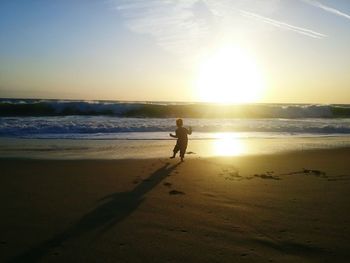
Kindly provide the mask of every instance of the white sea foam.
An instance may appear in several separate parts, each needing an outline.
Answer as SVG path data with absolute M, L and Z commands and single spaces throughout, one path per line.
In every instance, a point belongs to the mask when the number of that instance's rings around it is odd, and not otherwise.
M 172 132 L 176 129 L 174 118 L 125 118 L 106 116 L 53 116 L 49 117 L 0 117 L 0 136 L 5 137 L 46 138 L 89 139 L 168 139 L 168 132 Z M 225 132 L 235 133 L 243 137 L 260 137 L 301 136 L 325 136 L 350 135 L 350 119 L 328 119 L 324 118 L 288 119 L 196 119 L 190 118 L 185 120 L 185 126 L 191 126 L 194 132 L 193 137 L 197 139 L 215 138 L 215 134 Z

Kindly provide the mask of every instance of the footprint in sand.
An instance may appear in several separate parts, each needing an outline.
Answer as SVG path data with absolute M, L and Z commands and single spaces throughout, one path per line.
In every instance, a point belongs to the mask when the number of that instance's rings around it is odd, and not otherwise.
M 171 183 L 167 182 L 163 183 L 163 185 L 167 187 L 171 187 L 173 185 Z
M 172 195 L 184 195 L 185 193 L 181 191 L 176 190 L 173 190 L 169 191 L 169 194 Z
M 328 181 L 349 181 L 350 179 L 350 175 L 340 175 L 336 176 L 333 176 L 329 178 L 328 177 Z
M 325 172 L 318 170 L 307 169 L 303 168 L 303 173 L 306 174 L 311 174 L 317 176 L 325 176 L 326 174 Z
M 268 174 L 256 174 L 253 176 L 263 179 L 269 179 L 276 180 L 280 180 L 280 177 L 276 176 L 274 176 L 270 174 L 266 173 Z
M 326 178 L 328 178 L 328 175 L 327 177 L 326 172 L 320 170 L 316 170 L 303 168 L 301 171 L 289 172 L 290 173 L 280 174 L 283 175 L 296 175 L 300 174 L 309 175 L 313 175 L 317 177 Z
M 231 172 L 228 174 L 229 175 L 225 177 L 225 180 L 242 180 L 243 177 L 241 175 L 240 176 L 238 171 L 237 171 L 232 171 L 234 172 Z

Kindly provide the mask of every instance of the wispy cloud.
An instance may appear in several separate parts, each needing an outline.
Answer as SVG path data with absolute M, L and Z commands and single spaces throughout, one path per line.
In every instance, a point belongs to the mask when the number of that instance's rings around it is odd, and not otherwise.
M 115 0 L 111 0 L 115 8 L 123 18 L 124 22 L 129 29 L 134 32 L 151 36 L 162 49 L 178 54 L 199 53 L 201 49 L 205 48 L 215 41 L 216 36 L 229 35 L 236 36 L 242 32 L 252 32 L 251 35 L 258 35 L 262 28 L 248 25 L 243 17 L 255 20 L 281 29 L 295 32 L 310 37 L 319 39 L 327 36 L 312 30 L 269 18 L 268 16 L 276 11 L 281 1 L 277 0 L 262 1 L 260 0 L 191 0 Z M 250 12 L 244 10 L 250 10 Z
M 318 32 L 305 28 L 296 26 L 280 21 L 269 18 L 250 12 L 244 11 L 245 10 L 240 10 L 241 14 L 246 17 L 255 19 L 255 20 L 263 22 L 280 28 L 283 29 L 291 31 L 314 38 L 320 39 L 326 37 L 327 35 Z
M 210 35 L 209 30 L 210 24 L 208 20 L 210 18 L 195 12 L 200 8 L 205 9 L 205 5 L 199 6 L 198 0 L 155 0 L 133 1 L 129 1 L 117 5 L 116 9 L 121 13 L 125 20 L 126 25 L 133 31 L 138 33 L 151 35 L 157 41 L 158 45 L 167 50 L 177 53 L 186 53 L 186 51 L 199 45 L 204 39 Z
M 343 17 L 350 20 L 350 15 L 339 10 L 335 8 L 325 5 L 318 1 L 314 0 L 300 0 L 306 3 L 324 10 L 328 12 L 336 15 L 339 16 Z

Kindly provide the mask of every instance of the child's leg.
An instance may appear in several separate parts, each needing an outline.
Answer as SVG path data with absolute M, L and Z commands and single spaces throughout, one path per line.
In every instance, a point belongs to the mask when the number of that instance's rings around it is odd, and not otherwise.
M 187 147 L 187 145 L 180 148 L 180 154 L 181 160 L 183 163 L 185 154 Z
M 179 145 L 177 144 L 176 144 L 173 150 L 173 156 L 169 157 L 171 158 L 175 158 L 175 157 L 177 153 L 180 149 Z

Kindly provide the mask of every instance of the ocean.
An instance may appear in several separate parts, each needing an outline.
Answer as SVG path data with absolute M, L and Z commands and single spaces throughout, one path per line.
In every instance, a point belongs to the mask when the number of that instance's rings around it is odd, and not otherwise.
M 248 153 L 274 152 L 280 150 L 300 150 L 317 148 L 345 147 L 350 145 L 350 105 L 283 104 L 264 104 L 226 105 L 202 103 L 90 101 L 21 99 L 0 99 L 0 157 L 41 157 L 74 156 L 78 158 L 102 156 L 114 158 L 151 157 L 159 157 L 166 154 L 162 151 L 169 148 L 173 141 L 168 135 L 176 129 L 175 119 L 179 117 L 184 119 L 185 126 L 192 126 L 193 132 L 190 138 L 193 146 L 198 145 L 194 153 L 206 156 L 215 151 L 209 147 L 205 152 L 200 150 L 204 141 L 208 144 L 218 144 L 224 141 L 228 148 L 233 148 L 231 152 L 224 148 L 217 150 L 215 155 L 221 155 L 220 151 L 227 155 L 234 155 Z M 237 152 L 238 147 L 249 149 L 245 151 Z

